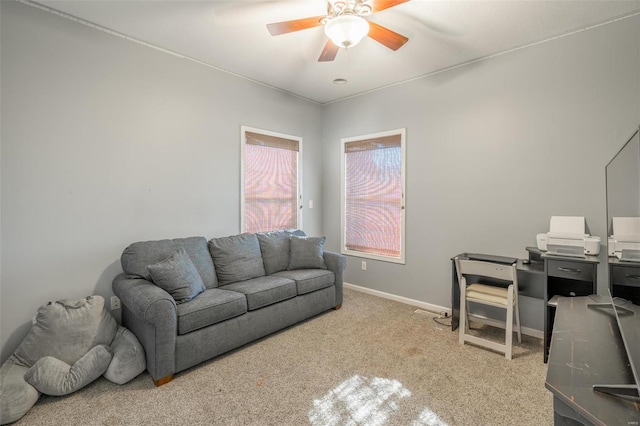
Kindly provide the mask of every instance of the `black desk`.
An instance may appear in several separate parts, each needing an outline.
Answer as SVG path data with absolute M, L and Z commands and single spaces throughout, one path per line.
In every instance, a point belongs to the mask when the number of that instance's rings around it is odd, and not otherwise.
M 574 297 L 575 296 L 585 296 L 597 294 L 597 266 L 599 262 L 596 256 L 585 256 L 585 258 L 563 257 L 544 255 L 541 256 L 545 259 L 546 281 L 546 297 L 544 341 L 544 362 L 546 363 L 548 359 L 549 349 L 553 327 L 556 307 L 556 296 Z
M 613 296 L 622 298 L 631 301 L 635 304 L 640 305 L 640 263 L 621 261 L 616 257 L 609 257 L 608 263 L 609 269 L 609 281 L 610 291 Z
M 571 257 L 564 257 L 548 255 L 534 247 L 526 247 L 530 263 L 526 264 L 520 259 L 517 263 L 517 270 L 519 295 L 545 300 L 544 323 L 544 349 L 543 361 L 547 362 L 555 311 L 555 296 L 584 296 L 597 293 L 597 270 L 598 260 L 596 256 L 587 256 L 583 258 Z M 452 331 L 457 329 L 459 325 L 460 309 L 459 310 L 460 298 L 459 283 L 455 267 L 454 256 L 452 260 Z M 489 280 L 483 277 L 471 277 L 474 282 L 500 284 L 499 282 Z M 463 253 L 455 257 L 468 259 L 469 253 Z
M 546 295 L 545 290 L 545 282 L 546 278 L 543 260 L 530 255 L 530 263 L 525 265 L 521 259 L 517 260 L 517 271 L 519 294 L 530 297 L 544 300 Z M 455 257 L 463 259 L 468 259 L 469 253 L 463 253 L 458 255 L 451 259 L 452 263 L 452 316 L 451 321 L 452 327 L 452 331 L 457 329 L 459 325 L 460 309 L 460 289 L 454 261 Z M 470 278 L 473 282 L 488 283 L 500 285 L 499 281 L 493 280 L 483 277 L 471 276 Z
M 592 390 L 592 384 L 630 384 L 634 382 L 615 317 L 605 311 L 586 307 L 588 303 L 605 302 L 606 298 L 597 296 L 583 297 L 559 298 L 555 315 L 555 319 L 545 387 L 553 393 L 554 403 L 554 421 L 556 425 L 564 424 L 564 418 L 568 417 L 588 425 L 638 425 L 640 421 L 640 403 L 611 396 Z M 640 307 L 634 307 L 640 316 Z

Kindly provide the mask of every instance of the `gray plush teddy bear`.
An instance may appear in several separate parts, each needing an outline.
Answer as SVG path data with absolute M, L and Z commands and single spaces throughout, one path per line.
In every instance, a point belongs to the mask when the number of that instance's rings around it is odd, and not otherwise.
M 0 424 L 12 423 L 22 417 L 37 401 L 41 393 L 57 396 L 67 395 L 80 389 L 104 374 L 105 378 L 115 383 L 124 384 L 145 370 L 145 358 L 143 349 L 136 337 L 127 329 L 119 326 L 104 305 L 104 299 L 100 296 L 93 296 L 78 300 L 60 300 L 39 307 L 35 323 L 28 334 L 14 353 L 0 368 Z

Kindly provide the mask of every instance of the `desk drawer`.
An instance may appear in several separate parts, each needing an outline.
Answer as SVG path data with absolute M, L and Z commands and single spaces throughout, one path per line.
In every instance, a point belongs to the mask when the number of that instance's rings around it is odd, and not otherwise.
M 640 267 L 634 267 L 614 266 L 613 268 L 612 275 L 613 285 L 620 285 L 632 287 L 640 287 Z
M 593 282 L 594 273 L 594 269 L 592 264 L 580 262 L 575 262 L 563 260 L 548 260 L 547 266 L 548 268 L 547 275 L 555 277 Z

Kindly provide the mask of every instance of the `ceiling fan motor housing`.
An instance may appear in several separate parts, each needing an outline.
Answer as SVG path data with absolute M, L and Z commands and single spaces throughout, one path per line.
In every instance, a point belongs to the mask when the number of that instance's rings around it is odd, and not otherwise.
M 328 0 L 328 6 L 327 4 L 328 14 L 326 18 L 327 21 L 341 15 L 347 15 L 366 16 L 372 13 L 372 8 L 368 0 Z

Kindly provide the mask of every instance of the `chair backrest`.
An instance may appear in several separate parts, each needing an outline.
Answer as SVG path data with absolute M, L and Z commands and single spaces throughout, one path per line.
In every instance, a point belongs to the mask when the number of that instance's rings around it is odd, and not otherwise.
M 513 282 L 517 288 L 517 276 L 516 263 L 509 265 L 481 261 L 469 260 L 465 260 L 456 258 L 455 260 L 458 277 L 461 284 L 463 281 L 463 275 L 474 275 L 497 279 Z

